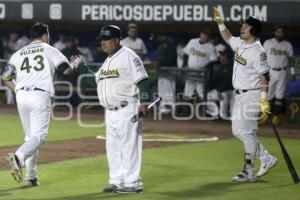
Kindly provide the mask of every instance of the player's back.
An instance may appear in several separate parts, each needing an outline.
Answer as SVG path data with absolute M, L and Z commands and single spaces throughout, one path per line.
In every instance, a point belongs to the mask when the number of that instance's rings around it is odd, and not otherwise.
M 9 64 L 15 66 L 16 70 L 16 91 L 23 87 L 34 88 L 38 88 L 50 92 L 52 95 L 54 91 L 53 86 L 53 77 L 55 70 L 55 66 L 53 62 L 55 59 L 55 54 L 58 50 L 45 43 L 38 40 L 35 40 L 12 55 L 11 60 L 10 58 Z

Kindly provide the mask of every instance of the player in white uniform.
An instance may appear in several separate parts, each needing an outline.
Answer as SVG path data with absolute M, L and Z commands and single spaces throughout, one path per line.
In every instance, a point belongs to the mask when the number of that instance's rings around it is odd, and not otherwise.
M 32 42 L 12 55 L 2 77 L 5 82 L 16 94 L 17 105 L 25 136 L 25 143 L 17 149 L 16 153 L 8 153 L 8 159 L 12 168 L 12 174 L 16 181 L 22 182 L 22 167 L 26 166 L 26 173 L 25 184 L 29 186 L 37 186 L 39 183 L 37 179 L 37 160 L 39 147 L 45 141 L 48 131 L 48 127 L 50 119 L 50 112 L 51 102 L 50 98 L 54 95 L 53 78 L 54 73 L 56 70 L 64 74 L 71 74 L 73 69 L 66 57 L 55 48 L 49 45 L 49 36 L 48 25 L 41 23 L 37 23 L 32 26 L 31 32 Z M 13 80 L 15 77 L 15 83 Z
M 138 32 L 138 27 L 136 24 L 132 23 L 130 23 L 127 27 L 127 31 L 128 37 L 124 38 L 120 43 L 121 45 L 127 47 L 131 49 L 140 56 L 141 59 L 143 59 L 147 53 L 147 49 L 142 39 L 138 37 L 137 38 Z
M 274 38 L 265 41 L 264 46 L 265 51 L 266 49 L 268 65 L 270 66 L 270 79 L 268 95 L 268 101 L 274 101 L 273 108 L 273 112 L 274 116 L 272 120 L 275 124 L 279 124 L 284 117 L 284 100 L 285 90 L 287 82 L 287 72 L 289 67 L 291 67 L 291 73 L 294 77 L 293 58 L 293 48 L 290 42 L 284 39 L 285 35 L 284 28 L 281 26 L 276 26 L 274 34 Z
M 188 67 L 192 69 L 198 69 L 200 70 L 205 68 L 209 63 L 217 60 L 217 56 L 216 51 L 213 45 L 209 42 L 210 38 L 210 34 L 208 31 L 204 31 L 200 33 L 200 38 L 195 38 L 190 40 L 186 46 L 184 47 L 183 51 L 187 56 L 188 54 Z M 192 98 L 193 95 L 195 91 L 195 89 L 199 97 L 203 98 L 203 83 L 193 80 L 186 80 L 184 92 L 184 96 L 187 98 Z
M 144 104 L 147 99 L 146 97 L 149 91 L 149 79 L 141 60 L 135 52 L 126 47 L 122 47 L 119 43 L 121 36 L 121 31 L 119 27 L 112 25 L 102 27 L 99 37 L 103 51 L 107 53 L 108 56 L 97 73 L 95 74 L 97 86 L 97 90 L 100 103 L 105 109 L 106 135 L 106 150 L 109 168 L 109 185 L 102 192 L 133 193 L 138 193 L 143 191 L 143 185 L 140 179 L 142 148 L 141 120 L 133 123 L 130 118 L 140 111 L 146 114 L 147 110 Z M 91 73 L 84 64 L 80 66 L 77 70 L 80 74 L 85 73 Z M 140 96 L 145 98 L 140 98 Z
M 277 159 L 266 151 L 258 140 L 256 134 L 258 126 L 257 121 L 260 109 L 264 116 L 270 113 L 270 106 L 267 97 L 269 69 L 267 63 L 266 53 L 258 39 L 258 37 L 262 30 L 262 24 L 260 20 L 251 16 L 243 21 L 240 31 L 240 37 L 233 37 L 224 24 L 224 21 L 219 12 L 215 7 L 213 11 L 214 19 L 218 24 L 221 35 L 225 41 L 229 44 L 235 53 L 234 62 L 233 75 L 232 80 L 235 91 L 235 100 L 232 119 L 232 127 L 233 135 L 243 142 L 245 151 L 245 155 L 244 159 L 245 163 L 242 171 L 232 179 L 237 182 L 256 182 L 256 176 L 262 176 L 268 172 L 276 163 Z M 254 169 L 254 163 L 257 155 L 261 161 L 261 166 L 259 171 L 256 175 Z

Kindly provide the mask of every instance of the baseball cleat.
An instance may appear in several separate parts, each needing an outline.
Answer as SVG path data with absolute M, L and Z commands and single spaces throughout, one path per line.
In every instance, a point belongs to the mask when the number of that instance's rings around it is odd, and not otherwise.
M 25 180 L 25 186 L 31 187 L 35 187 L 40 185 L 38 179 L 36 178 L 32 180 Z
M 142 193 L 144 189 L 143 190 L 143 186 L 139 186 L 137 187 L 125 187 L 119 188 L 115 191 L 118 193 L 122 194 L 137 193 Z
M 17 182 L 21 183 L 23 179 L 22 172 L 22 168 L 19 160 L 17 156 L 13 153 L 8 153 L 7 157 L 7 161 L 8 160 L 11 167 L 11 173 L 13 177 Z
M 254 182 L 256 181 L 256 177 L 254 172 L 255 171 L 251 169 L 249 170 L 243 169 L 239 174 L 232 178 L 232 180 L 239 183 Z
M 261 161 L 261 164 L 260 169 L 257 174 L 256 176 L 259 177 L 261 177 L 265 175 L 269 172 L 269 170 L 275 166 L 277 162 L 277 158 L 271 155 L 270 155 L 269 159 L 266 161 Z
M 110 193 L 115 193 L 117 191 L 118 187 L 117 185 L 111 184 L 109 185 L 103 189 L 103 192 Z

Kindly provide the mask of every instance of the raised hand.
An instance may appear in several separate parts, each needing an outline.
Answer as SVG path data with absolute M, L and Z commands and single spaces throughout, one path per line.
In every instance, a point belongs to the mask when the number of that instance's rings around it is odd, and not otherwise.
M 224 24 L 224 20 L 221 15 L 221 12 L 215 7 L 213 7 L 213 18 L 215 22 L 216 20 L 217 24 Z

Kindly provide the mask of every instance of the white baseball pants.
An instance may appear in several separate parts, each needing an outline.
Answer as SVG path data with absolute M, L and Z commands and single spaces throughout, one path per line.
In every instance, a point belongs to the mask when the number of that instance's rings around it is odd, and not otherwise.
M 199 97 L 203 98 L 203 83 L 202 83 L 198 81 L 190 80 L 186 80 L 185 85 L 184 92 L 184 96 L 188 97 L 192 97 L 192 94 L 193 96 L 195 89 L 196 91 L 199 96 Z
M 232 129 L 233 135 L 243 142 L 245 151 L 247 153 L 254 157 L 257 156 L 262 159 L 269 154 L 258 140 L 256 134 L 258 126 L 258 118 L 260 110 L 260 90 L 253 90 L 244 93 L 235 95 L 235 99 L 232 118 Z
M 207 94 L 207 98 L 209 103 L 207 105 L 207 113 L 215 117 L 219 116 L 217 115 L 219 114 L 222 119 L 226 119 L 230 120 L 231 115 L 232 115 L 234 99 L 234 91 L 230 90 L 222 92 L 223 100 L 219 100 L 219 98 L 217 90 L 214 89 L 214 90 L 209 91 Z M 218 108 L 216 104 L 217 103 L 212 103 L 215 101 L 219 101 L 220 107 Z
M 174 104 L 176 99 L 175 94 L 176 81 L 175 77 L 159 77 L 158 80 L 158 93 L 161 98 L 162 96 L 162 99 L 161 104 L 163 105 L 167 104 L 168 105 L 172 105 Z
M 22 165 L 26 167 L 26 180 L 31 180 L 37 178 L 37 164 L 38 150 L 40 146 L 45 140 L 48 133 L 48 127 L 50 120 L 50 116 L 51 100 L 49 92 L 37 91 L 31 91 L 19 90 L 16 94 L 17 105 L 19 114 L 25 135 L 25 143 L 17 149 L 16 154 L 20 160 Z
M 223 100 L 220 100 L 220 117 L 223 119 L 230 119 L 231 115 L 232 116 L 234 101 L 234 91 L 230 90 L 222 92 Z
M 277 99 L 283 99 L 285 94 L 285 91 L 287 83 L 287 70 L 276 71 L 274 70 L 270 70 L 270 78 L 268 94 L 268 99 L 271 100 L 275 97 Z
M 142 139 L 141 124 L 141 120 L 134 123 L 131 122 L 131 117 L 138 113 L 138 109 L 139 103 L 135 102 L 133 103 L 129 103 L 129 105 L 116 111 L 113 111 L 106 109 L 105 117 L 106 125 L 106 149 L 109 168 L 109 183 L 112 184 L 119 185 L 117 186 L 123 185 L 126 187 L 137 187 L 141 185 L 140 176 L 142 153 Z

